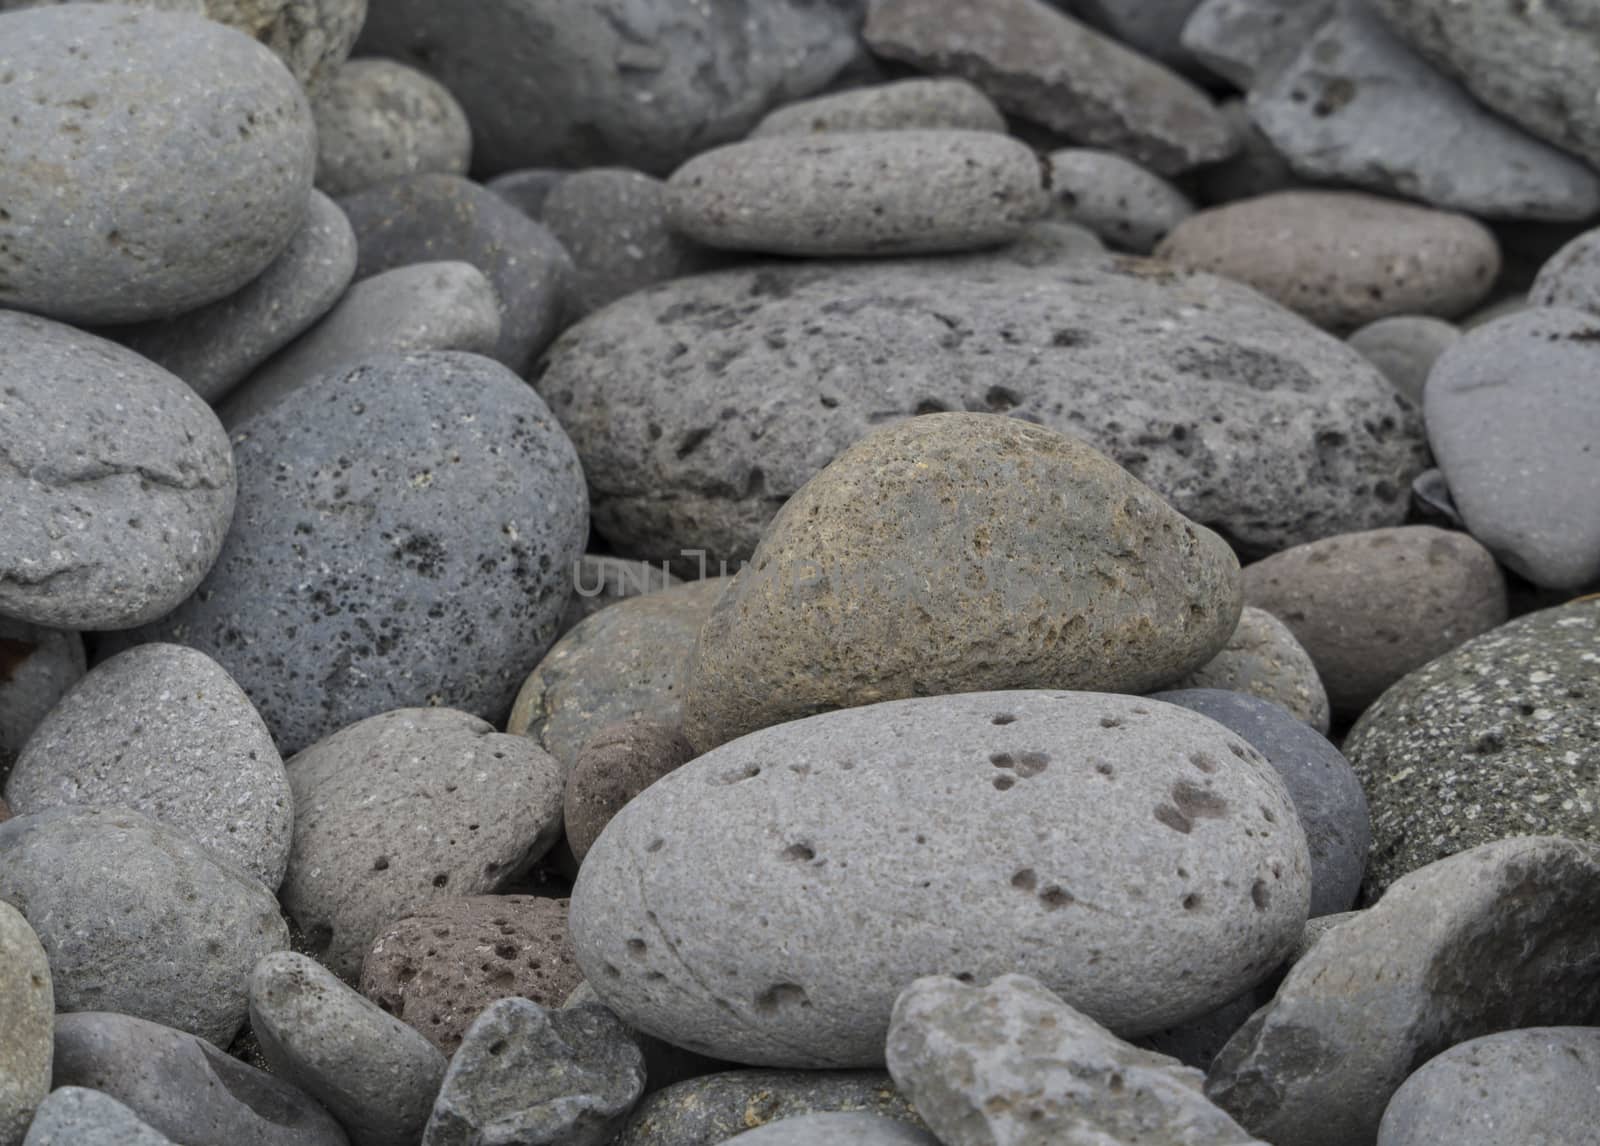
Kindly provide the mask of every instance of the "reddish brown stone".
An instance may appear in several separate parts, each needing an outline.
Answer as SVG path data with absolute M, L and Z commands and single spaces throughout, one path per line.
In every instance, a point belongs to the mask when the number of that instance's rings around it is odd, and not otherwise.
M 3 798 L 0 798 L 0 822 L 3 822 L 11 817 L 12 813 Z
M 360 991 L 389 1012 L 419 1031 L 446 1055 L 453 1053 L 467 1027 L 490 1002 L 509 996 L 522 996 L 549 1008 L 558 1008 L 583 979 L 570 947 L 567 926 L 568 900 L 519 895 L 488 895 L 441 899 L 384 929 L 366 956 L 360 976 Z
M 691 760 L 695 754 L 679 727 L 639 717 L 607 726 L 593 736 L 579 753 L 565 789 L 564 812 L 567 841 L 574 857 L 580 862 L 607 823 L 632 799 L 658 779 Z

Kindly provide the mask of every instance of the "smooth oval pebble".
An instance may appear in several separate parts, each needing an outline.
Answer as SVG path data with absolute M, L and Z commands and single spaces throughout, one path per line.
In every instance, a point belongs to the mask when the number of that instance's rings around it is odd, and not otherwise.
M 393 179 L 424 172 L 465 174 L 470 163 L 472 138 L 466 116 L 448 89 L 425 73 L 393 60 L 365 57 L 345 62 L 319 87 L 311 106 L 317 129 L 318 149 L 315 184 L 329 195 L 345 195 Z
M 237 1060 L 202 1038 L 124 1014 L 94 1011 L 59 1016 L 55 1042 L 55 1083 L 97 1090 L 123 1103 L 148 1125 L 181 1144 L 222 1143 L 240 1146 L 347 1146 L 347 1135 L 318 1103 L 288 1082 Z
M 1434 364 L 1441 355 L 1461 337 L 1461 331 L 1449 322 L 1425 316 L 1400 315 L 1371 322 L 1350 335 L 1347 342 L 1376 365 L 1401 394 L 1415 404 L 1422 404 L 1425 384 Z
M 153 1129 L 124 1104 L 98 1090 L 63 1085 L 50 1093 L 40 1106 L 21 1146 L 173 1146 L 171 1139 Z
M 83 639 L 79 633 L 42 627 L 8 617 L 0 617 L 0 784 L 32 732 L 67 691 L 84 676 L 87 662 Z
M 0 441 L 5 441 L 9 464 L 0 473 L 0 612 L 33 623 L 65 629 L 123 629 L 163 615 L 189 595 L 217 558 L 234 511 L 236 480 L 230 444 L 214 414 L 192 390 L 160 367 L 109 341 L 43 318 L 0 309 L 0 342 L 7 350 L 0 364 Z
M 1330 728 L 1330 710 L 1326 690 L 1308 653 L 1285 624 L 1266 610 L 1245 604 L 1238 624 L 1224 649 L 1204 665 L 1170 686 L 1175 689 L 1223 689 L 1247 694 L 1278 703 L 1324 736 Z
M 305 936 L 308 950 L 344 979 L 355 980 L 365 953 L 383 926 L 435 898 L 499 891 L 549 848 L 559 833 L 564 768 L 527 738 L 505 736 L 471 714 L 443 708 L 397 710 L 368 718 L 319 741 L 290 759 L 286 765 L 295 800 L 296 831 L 281 897 L 285 911 Z
M 218 300 L 242 288 L 280 255 L 302 223 L 311 188 L 316 133 L 302 89 L 273 53 L 243 34 L 188 14 L 129 10 L 113 5 L 69 4 L 0 14 L 0 122 L 7 122 L 6 162 L 0 168 L 0 306 L 15 306 L 76 323 L 128 322 L 167 317 Z
M 1000 133 L 915 130 L 774 136 L 725 146 L 693 158 L 668 179 L 667 213 L 674 227 L 695 241 L 718 248 L 798 255 L 874 255 L 959 251 L 998 244 L 1016 238 L 1027 223 L 1044 215 L 1049 207 L 1040 162 L 1026 145 Z
M 57 1012 L 112 1009 L 187 1031 L 221 1047 L 229 1045 L 247 1013 L 246 978 L 261 955 L 288 947 L 288 931 L 273 896 L 258 880 L 173 829 L 130 810 L 110 808 L 60 808 L 6 820 L 0 827 L 0 898 L 20 906 L 50 957 Z
M 978 87 L 960 78 L 936 77 L 908 79 L 828 94 L 785 105 L 769 113 L 749 134 L 751 139 L 777 135 L 900 130 L 941 129 L 1006 132 L 1005 119 L 990 99 Z
M 1143 254 L 1148 252 L 1195 209 L 1189 198 L 1169 182 L 1115 153 L 1090 149 L 1064 149 L 1050 153 L 1052 218 L 1087 226 L 1111 246 Z
M 817 716 L 755 733 L 691 761 L 640 794 L 609 824 L 579 869 L 570 922 L 579 964 L 601 999 L 630 1025 L 693 1050 L 750 1064 L 812 1067 L 881 1065 L 891 1008 L 900 989 L 921 975 L 941 973 L 982 981 L 1011 970 L 1034 975 L 1099 1022 L 1131 1037 L 1210 1011 L 1265 976 L 1295 943 L 1306 917 L 1311 877 L 1305 838 L 1283 783 L 1263 756 L 1213 721 L 1161 702 L 1107 693 L 982 692 L 892 702 Z
M 11 1144 L 21 1141 L 38 1107 L 51 1088 L 54 1005 L 51 970 L 45 950 L 25 918 L 11 904 L 0 899 L 0 1019 L 6 1034 L 0 1042 L 0 1142 Z
M 702 751 L 757 729 L 832 709 L 900 698 L 1012 688 L 1072 688 L 1137 693 L 1163 686 L 1210 661 L 1234 631 L 1242 604 L 1237 559 L 1222 538 L 1175 513 L 1156 493 L 1079 439 L 1013 418 L 978 414 L 940 414 L 913 418 L 878 431 L 844 452 L 791 498 L 707 618 L 684 676 L 683 727 L 689 742 Z
M 113 805 L 131 808 L 175 828 L 248 872 L 273 891 L 281 882 L 288 859 L 294 810 L 288 779 L 269 732 L 241 689 L 213 659 L 196 650 L 164 643 L 138 646 L 101 663 L 51 711 L 20 755 L 5 788 L 6 798 L 18 816 L 60 806 Z
M 1324 328 L 1347 331 L 1383 317 L 1410 313 L 1454 319 L 1485 299 L 1500 270 L 1501 258 L 1496 238 L 1485 226 L 1466 216 L 1347 191 L 1286 191 L 1203 210 L 1180 223 L 1156 249 L 1156 256 L 1188 269 L 1205 271 L 1244 282 Z

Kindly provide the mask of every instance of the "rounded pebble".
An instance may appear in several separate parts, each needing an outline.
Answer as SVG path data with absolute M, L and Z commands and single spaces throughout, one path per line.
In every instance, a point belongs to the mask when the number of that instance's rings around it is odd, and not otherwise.
M 1006 132 L 1005 119 L 989 98 L 976 86 L 959 78 L 937 77 L 909 79 L 838 92 L 784 105 L 769 113 L 750 133 L 750 138 L 797 134 L 932 129 Z
M 1064 149 L 1049 154 L 1054 218 L 1087 226 L 1113 247 L 1142 254 L 1149 253 L 1175 226 L 1196 210 L 1188 197 L 1170 183 L 1115 153 L 1088 149 Z
M 1424 387 L 1434 362 L 1461 337 L 1461 331 L 1452 324 L 1425 316 L 1400 315 L 1375 321 L 1354 332 L 1348 339 L 1349 344 L 1378 366 L 1398 391 L 1415 404 L 1422 405 Z
M 1330 725 L 1330 709 L 1327 693 L 1311 658 L 1289 627 L 1266 610 L 1246 604 L 1228 644 L 1212 659 L 1171 686 L 1176 689 L 1220 689 L 1249 694 L 1281 705 L 1318 732 L 1327 735 Z
M 318 90 L 311 106 L 317 129 L 316 185 L 329 195 L 343 196 L 392 179 L 424 172 L 466 174 L 471 158 L 471 133 L 465 114 L 448 89 L 426 74 L 393 60 L 371 58 L 346 61 Z

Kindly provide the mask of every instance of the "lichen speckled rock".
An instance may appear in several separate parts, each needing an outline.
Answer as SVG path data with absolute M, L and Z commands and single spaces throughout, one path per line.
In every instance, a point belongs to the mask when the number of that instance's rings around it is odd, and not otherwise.
M 1324 736 L 1329 732 L 1330 710 L 1326 690 L 1309 655 L 1286 624 L 1265 610 L 1245 604 L 1238 624 L 1224 648 L 1205 664 L 1169 687 L 1176 689 L 1219 689 L 1244 693 L 1279 704 Z
M 886 423 L 941 409 L 1004 412 L 1082 437 L 1167 498 L 1178 511 L 1258 554 L 1330 534 L 1401 524 L 1410 479 L 1425 467 L 1420 417 L 1360 355 L 1242 286 L 1149 261 L 1073 259 L 1030 268 L 997 255 L 842 263 L 770 264 L 679 280 L 630 295 L 568 330 L 553 346 L 534 382 L 577 445 L 592 490 L 596 528 L 624 555 L 676 560 L 682 550 L 704 549 L 712 562 L 747 558 L 778 507 L 835 456 Z
M 1068 688 L 1137 693 L 1163 686 L 1205 664 L 1222 648 L 1237 624 L 1242 602 L 1237 560 L 1222 539 L 1176 514 L 1157 495 L 1079 439 L 1015 419 L 980 413 L 921 416 L 878 431 L 846 451 L 793 496 L 707 618 L 684 678 L 683 727 L 689 741 L 702 752 L 750 731 L 836 708 L 900 698 L 1015 688 Z
M 1345 741 L 1345 752 L 1364 783 L 1372 808 L 1375 843 L 1368 878 L 1374 893 L 1411 870 L 1488 841 L 1526 834 L 1556 834 L 1600 843 L 1600 810 L 1592 780 L 1592 762 L 1600 749 L 1600 600 L 1586 600 L 1522 616 L 1467 643 L 1401 679 L 1367 710 Z
M 1379 903 L 1331 929 L 1295 964 L 1273 999 L 1226 1046 L 1208 1074 L 1206 1093 L 1251 1132 L 1279 1146 L 1343 1146 L 1374 1141 L 1385 1106 L 1414 1067 L 1465 1038 L 1536 1025 L 1600 1025 L 1600 847 L 1555 837 L 1523 837 L 1490 843 L 1418 870 L 1393 886 Z
M 866 1113 L 894 1119 L 914 1127 L 922 1127 L 921 1119 L 882 1071 L 808 1071 L 736 1070 L 684 1081 L 652 1094 L 632 1113 L 611 1146 L 716 1146 L 736 1134 L 816 1112 Z

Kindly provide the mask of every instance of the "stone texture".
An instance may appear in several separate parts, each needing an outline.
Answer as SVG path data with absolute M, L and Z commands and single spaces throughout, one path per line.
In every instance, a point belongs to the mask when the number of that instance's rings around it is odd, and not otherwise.
M 0 74 L 13 78 L 0 88 L 0 122 L 8 122 L 7 161 L 0 169 L 0 306 L 23 308 L 73 323 L 128 322 L 168 317 L 226 297 L 255 278 L 284 250 L 302 223 L 311 186 L 316 133 L 300 86 L 271 53 L 245 36 L 193 15 L 95 5 L 69 4 L 0 14 Z
M 0 504 L 7 506 L 6 529 L 0 535 L 0 613 L 40 625 L 68 629 L 124 628 L 162 615 L 190 594 L 218 555 L 234 509 L 235 475 L 228 439 L 204 402 L 172 375 L 118 345 L 60 323 L 0 309 L 0 344 L 6 347 L 0 378 L 6 401 L 0 407 L 0 434 L 6 464 L 0 474 Z
M 631 295 L 564 333 L 535 381 L 578 447 L 592 490 L 596 527 L 621 553 L 659 560 L 703 548 L 713 561 L 746 558 L 780 505 L 838 454 L 887 422 L 942 409 L 1004 412 L 1083 437 L 1167 498 L 1178 511 L 1225 534 L 1248 552 L 1267 552 L 1329 534 L 1401 523 L 1410 478 L 1424 467 L 1420 420 L 1364 358 L 1242 287 L 1145 261 L 1075 259 L 1032 267 L 992 254 L 962 259 L 762 266 L 685 279 Z
M 509 998 L 492 1003 L 473 1023 L 453 1057 L 422 1140 L 423 1146 L 468 1146 L 487 1141 L 561 1143 L 565 1146 L 601 1146 L 643 1093 L 645 1077 L 642 1053 L 617 1018 L 601 1006 L 587 1005 L 565 1010 L 547 1010 L 525 999 Z
M 465 175 L 470 162 L 472 139 L 467 117 L 448 89 L 425 73 L 390 59 L 354 59 L 339 67 L 317 92 L 312 104 L 318 139 L 316 185 L 331 195 L 346 195 L 386 181 L 425 172 Z
M 572 892 L 572 936 L 579 963 L 602 1000 L 630 1025 L 693 1050 L 755 1065 L 854 1066 L 880 1064 L 894 996 L 911 980 L 934 972 L 985 979 L 1014 969 L 1033 975 L 1118 1033 L 1134 1036 L 1204 1013 L 1264 977 L 1299 936 L 1309 902 L 1310 868 L 1303 834 L 1283 784 L 1264 757 L 1213 721 L 1161 702 L 1106 694 L 1015 691 L 913 699 L 830 713 L 755 733 L 698 758 L 654 784 L 620 812 L 587 855 Z
M 439 173 L 424 173 L 372 187 L 339 200 L 358 238 L 357 280 L 420 262 L 459 261 L 474 264 L 492 284 L 500 304 L 501 332 L 491 356 L 519 374 L 561 328 L 572 271 L 570 258 L 548 231 L 496 194 L 462 177 Z
M 684 673 L 701 630 L 727 583 L 727 578 L 710 578 L 618 602 L 581 623 L 554 645 L 526 680 L 511 711 L 507 732 L 530 736 L 570 769 L 590 737 L 614 723 L 638 717 L 669 725 L 681 723 Z
M 1378 320 L 1355 331 L 1348 339 L 1348 343 L 1375 364 L 1402 395 L 1418 406 L 1422 405 L 1424 387 L 1433 365 L 1441 355 L 1461 337 L 1461 331 L 1452 324 L 1431 317 L 1402 315 Z
M 274 1074 L 321 1102 L 347 1132 L 354 1146 L 389 1146 L 416 1142 L 421 1135 L 447 1067 L 447 1059 L 416 1031 L 388 1015 L 313 960 L 298 953 L 277 952 L 260 960 L 250 977 L 250 1025 Z
M 1343 1146 L 1374 1141 L 1385 1106 L 1415 1065 L 1463 1040 L 1491 1032 L 1541 1025 L 1595 1025 L 1600 1019 L 1600 930 L 1600 847 L 1552 837 L 1528 837 L 1491 843 L 1418 870 L 1394 885 L 1377 904 L 1331 930 L 1295 965 L 1271 1002 L 1228 1044 L 1208 1075 L 1207 1094 L 1253 1133 L 1279 1146 Z
M 1207 68 L 1246 92 L 1256 84 L 1256 80 L 1286 63 L 1325 20 L 1335 0 L 1200 0 L 1181 29 L 1182 47 Z
M 1528 135 L 1485 108 L 1454 81 L 1438 73 L 1397 38 L 1363 0 L 1339 0 L 1329 20 L 1298 43 L 1295 59 L 1258 80 L 1249 97 L 1254 118 L 1298 174 L 1308 181 L 1348 185 L 1422 200 L 1436 207 L 1494 218 L 1583 221 L 1600 211 L 1600 175 L 1575 158 Z
M 363 994 L 414 1028 L 447 1055 L 455 1052 L 468 1025 L 494 1000 L 506 997 L 524 997 L 547 1008 L 558 1007 L 582 980 L 567 936 L 567 901 L 521 895 L 485 895 L 434 899 L 383 930 L 365 957 L 359 984 Z
M 287 248 L 253 281 L 224 299 L 163 321 L 113 329 L 107 334 L 181 378 L 207 402 L 216 403 L 260 365 L 310 327 L 341 299 L 357 267 L 355 237 L 341 209 L 322 192 L 313 191 L 304 221 Z
M 15 759 L 38 724 L 68 690 L 83 677 L 86 670 L 86 657 L 82 637 L 75 632 L 46 628 L 6 617 L 0 617 L 0 785 L 4 780 Z
M 678 586 L 682 582 L 665 568 L 648 563 L 610 556 L 585 554 L 573 568 L 573 593 L 561 623 L 561 635 L 565 634 L 587 617 L 621 600 L 649 594 Z
M 500 891 L 550 848 L 559 834 L 564 767 L 527 738 L 505 736 L 470 714 L 443 708 L 397 710 L 368 718 L 311 745 L 286 764 L 297 810 L 294 843 L 281 897 L 285 912 L 305 937 L 308 949 L 338 975 L 354 981 L 364 956 L 386 923 L 408 914 L 431 899 Z
M 292 797 L 283 764 L 269 732 L 241 689 L 213 659 L 198 651 L 174 645 L 153 644 L 137 647 L 101 663 L 50 712 L 20 755 L 5 788 L 5 798 L 19 816 L 62 806 L 118 806 L 130 808 L 180 831 L 275 890 L 281 882 L 288 859 L 293 820 Z
M 1555 307 L 1537 307 L 1471 330 L 1436 362 L 1424 396 L 1429 439 L 1456 506 L 1471 533 L 1506 565 L 1540 587 L 1578 589 L 1600 579 L 1600 515 L 1595 512 L 1593 492 L 1600 484 L 1600 389 L 1592 383 L 1600 364 L 1600 326 L 1594 314 Z
M 471 20 L 431 0 L 387 0 L 374 5 L 358 48 L 364 53 L 403 59 L 440 79 L 463 105 L 472 124 L 476 164 L 488 175 L 536 165 L 571 169 L 620 163 L 663 175 L 700 150 L 744 135 L 771 106 L 817 93 L 856 53 L 860 6 L 804 0 L 664 0 L 644 6 L 620 0 L 492 0 L 475 8 Z
M 568 251 L 575 266 L 571 296 L 572 318 L 580 317 L 627 294 L 653 284 L 714 268 L 726 258 L 678 235 L 668 220 L 668 192 L 665 183 L 646 174 L 621 168 L 600 168 L 568 174 L 544 196 L 538 216 Z
M 1330 712 L 1327 694 L 1308 653 L 1285 624 L 1266 610 L 1245 604 L 1238 623 L 1226 646 L 1212 659 L 1171 686 L 1177 689 L 1207 689 L 1230 690 L 1275 702 L 1323 735 L 1329 732 Z
M 724 1141 L 739 1146 L 810 1146 L 822 1142 L 837 1146 L 939 1146 L 938 1141 L 926 1132 L 891 1118 L 872 1114 L 829 1112 L 786 1118 L 739 1134 Z
M 851 1113 L 883 1116 L 920 1129 L 921 1121 L 884 1072 L 737 1070 L 684 1081 L 650 1095 L 634 1112 L 610 1146 L 718 1146 L 734 1134 L 817 1113 Z
M 999 264 L 1031 268 L 1054 267 L 1103 255 L 1107 248 L 1094 232 L 1080 225 L 1046 219 L 1030 223 L 1017 240 L 1005 246 L 954 258 L 963 258 L 972 266 Z
M 1529 293 L 1528 304 L 1538 307 L 1559 307 L 1600 314 L 1600 230 L 1590 230 L 1583 233 L 1565 245 L 1541 267 Z
M 1468 642 L 1402 679 L 1369 708 L 1345 741 L 1346 752 L 1361 777 L 1372 805 L 1375 844 L 1368 877 L 1375 892 L 1415 868 L 1486 842 L 1522 834 L 1557 834 L 1600 842 L 1600 826 L 1590 764 L 1600 746 L 1600 602 L 1589 600 L 1528 614 Z
M 1600 1095 L 1594 1084 L 1595 1068 L 1600 1059 L 1600 1030 L 1575 1027 L 1543 1027 L 1494 1034 L 1460 1043 L 1424 1064 L 1401 1085 L 1386 1110 L 1378 1133 L 1378 1146 L 1430 1146 L 1444 1141 L 1462 1146 L 1494 1146 L 1507 1142 L 1536 1143 L 1582 1142 L 1600 1117 Z
M 107 1012 L 87 1012 L 59 1016 L 55 1041 L 55 1084 L 89 1088 L 121 1102 L 151 1128 L 181 1144 L 227 1143 L 242 1146 L 347 1146 L 346 1134 L 321 1106 L 291 1084 L 229 1056 L 204 1039 L 127 1015 Z
M 945 1146 L 982 1146 L 1002 1142 L 1019 1146 L 1047 1146 L 1070 1142 L 1157 1142 L 1185 1146 L 1262 1146 L 1201 1094 L 1202 1074 L 1166 1056 L 1129 1045 L 1025 975 L 1006 974 L 979 988 L 944 977 L 926 977 L 911 983 L 896 1001 L 887 1052 L 889 1072 Z
M 1234 732 L 1267 758 L 1286 785 L 1309 845 L 1312 886 L 1310 913 L 1313 917 L 1349 910 L 1360 890 L 1372 834 L 1368 802 L 1351 764 L 1331 743 L 1277 704 L 1247 695 L 1215 689 L 1186 689 L 1157 693 L 1151 698 L 1199 712 Z
M 714 248 L 809 256 L 853 256 L 932 253 L 979 249 L 1016 239 L 1025 225 L 1047 212 L 1046 175 L 1033 151 L 1020 141 L 992 131 L 900 130 L 774 136 L 731 144 L 696 156 L 677 170 L 667 182 L 667 211 L 673 227 L 689 238 Z
M 1354 718 L 1403 676 L 1505 621 L 1508 607 L 1504 577 L 1490 552 L 1469 536 L 1422 524 L 1332 537 L 1288 549 L 1244 568 L 1244 599 L 1282 619 L 1313 660 L 1335 713 Z
M 10 904 L 0 899 L 0 1026 L 7 1032 L 0 1044 L 0 1144 L 18 1146 L 51 1086 L 54 1004 L 51 971 L 45 950 L 25 918 Z
M 288 947 L 288 933 L 273 896 L 257 880 L 169 827 L 125 809 L 58 808 L 0 823 L 0 898 L 19 909 L 37 933 L 50 959 L 56 1009 L 63 1012 L 109 1008 L 185 1030 L 220 1046 L 228 1045 L 246 1016 L 245 978 L 261 955 Z
M 541 219 L 543 205 L 551 192 L 573 172 L 563 169 L 532 168 L 507 172 L 490 180 L 484 185 L 490 190 L 499 195 L 531 218 L 537 220 Z
M 1483 103 L 1538 136 L 1593 163 L 1600 158 L 1600 109 L 1593 97 L 1593 77 L 1600 68 L 1600 16 L 1590 5 L 1558 3 L 1527 5 L 1519 3 L 1459 4 L 1449 0 L 1371 0 L 1378 12 L 1428 59 L 1461 81 Z
M 566 573 L 581 552 L 587 526 L 585 485 L 573 448 L 542 402 L 512 373 L 485 359 L 463 354 L 426 353 L 374 359 L 320 379 L 239 428 L 234 441 L 241 476 L 240 505 L 225 550 L 199 592 L 142 636 L 196 646 L 218 660 L 244 689 L 287 754 L 366 716 L 410 705 L 439 704 L 468 709 L 497 721 L 556 629 L 570 591 Z
M 1170 183 L 1114 153 L 1085 149 L 1062 149 L 1049 154 L 1051 174 L 1050 193 L 1054 201 L 1053 218 L 1087 226 L 1110 245 L 1137 253 L 1148 253 L 1176 225 L 1195 211 L 1187 196 Z
M 1175 74 L 1037 0 L 882 0 L 870 7 L 863 37 L 875 54 L 938 74 L 956 75 L 977 84 L 1001 109 L 1083 144 L 1122 153 L 1159 174 L 1170 175 L 1228 156 L 1234 139 L 1207 96 Z
M 373 356 L 431 351 L 457 351 L 487 355 L 495 349 L 502 327 L 495 289 L 477 268 L 466 262 L 443 261 L 418 263 L 383 272 L 353 285 L 324 318 L 246 378 L 219 407 L 219 416 L 230 429 L 278 405 L 287 396 L 325 374 L 352 367 Z
M 128 1107 L 107 1095 L 95 1090 L 64 1085 L 51 1093 L 42 1104 L 21 1146 L 172 1146 L 172 1140 L 148 1126 Z
M 1345 331 L 1394 314 L 1420 314 L 1451 318 L 1470 310 L 1485 298 L 1500 270 L 1500 254 L 1493 233 L 1466 216 L 1391 201 L 1354 191 L 1286 191 L 1202 211 L 1180 224 L 1156 250 L 1157 256 L 1189 269 L 1206 271 L 1246 283 L 1323 327 Z
M 711 610 L 684 675 L 683 728 L 689 742 L 702 752 L 754 730 L 836 708 L 910 697 L 1006 689 L 1069 688 L 1138 693 L 1168 684 L 1211 660 L 1234 631 L 1242 605 L 1237 560 L 1222 539 L 1174 513 L 1160 497 L 1080 440 L 1014 419 L 978 414 L 940 414 L 915 418 L 878 431 L 839 456 L 785 504 L 746 566 Z
M 973 84 L 955 77 L 912 78 L 842 91 L 784 105 L 769 113 L 749 134 L 752 139 L 780 135 L 870 131 L 941 129 L 1006 132 L 1004 117 L 985 94 Z
M 601 728 L 580 751 L 564 791 L 564 818 L 567 840 L 575 858 L 581 863 L 605 826 L 624 806 L 654 782 L 692 759 L 696 754 L 679 727 L 637 717 Z

